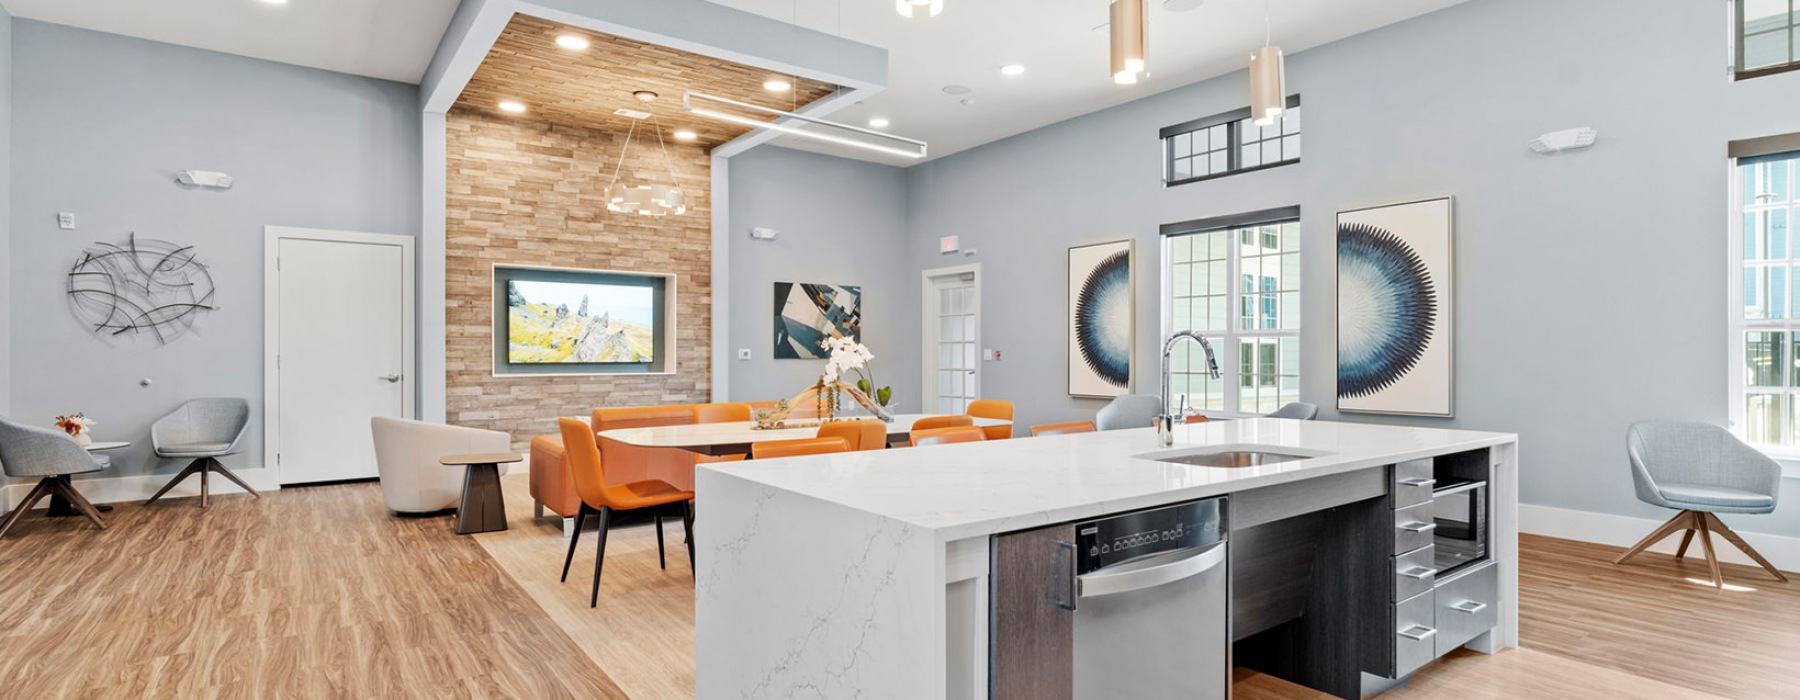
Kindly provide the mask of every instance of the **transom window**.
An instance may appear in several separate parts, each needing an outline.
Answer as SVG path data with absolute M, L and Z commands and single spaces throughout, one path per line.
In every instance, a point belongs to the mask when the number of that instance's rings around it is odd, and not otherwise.
M 1734 0 L 1735 66 L 1737 77 L 1743 79 L 1800 68 L 1800 0 Z
M 1213 345 L 1223 378 L 1215 381 L 1206 372 L 1204 352 L 1194 343 L 1179 344 L 1171 358 L 1171 410 L 1179 407 L 1184 396 L 1191 408 L 1234 415 L 1267 413 L 1299 398 L 1300 360 L 1300 231 L 1297 206 L 1275 210 L 1164 226 L 1166 297 L 1164 303 L 1164 336 L 1180 330 L 1197 330 Z
M 1299 95 L 1289 97 L 1285 113 L 1269 125 L 1259 126 L 1250 118 L 1249 107 L 1163 128 L 1160 133 L 1163 145 L 1165 185 L 1169 186 L 1299 162 L 1300 156 L 1300 120 Z
M 1734 305 L 1742 310 L 1734 316 L 1732 335 L 1735 356 L 1741 358 L 1740 371 L 1734 372 L 1733 407 L 1746 442 L 1800 453 L 1800 351 L 1800 318 L 1795 305 L 1800 299 L 1793 282 L 1800 276 L 1800 256 L 1796 255 L 1792 224 L 1800 211 L 1800 195 L 1795 189 L 1800 152 L 1740 159 L 1733 189 L 1739 215 L 1732 247 L 1735 253 Z

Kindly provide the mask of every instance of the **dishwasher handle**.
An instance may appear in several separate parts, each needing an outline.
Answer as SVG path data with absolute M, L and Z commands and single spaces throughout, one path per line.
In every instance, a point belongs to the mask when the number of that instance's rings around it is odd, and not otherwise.
M 1094 572 L 1077 577 L 1077 598 L 1087 598 L 1131 592 L 1173 583 L 1205 572 L 1224 562 L 1226 557 L 1225 542 L 1218 542 L 1206 548 L 1191 550 L 1165 563 L 1149 567 L 1132 569 L 1110 573 L 1104 571 Z
M 1069 611 L 1077 610 L 1078 595 L 1076 570 L 1077 548 L 1074 542 L 1058 541 L 1056 545 L 1058 553 L 1063 554 L 1063 562 L 1053 563 L 1051 576 L 1054 584 L 1061 584 L 1063 589 L 1062 594 L 1053 597 L 1053 601 L 1059 608 Z

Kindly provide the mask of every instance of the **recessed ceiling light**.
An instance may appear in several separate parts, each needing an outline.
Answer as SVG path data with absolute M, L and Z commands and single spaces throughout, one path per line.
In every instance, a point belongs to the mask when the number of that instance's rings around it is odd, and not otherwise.
M 1000 68 L 1001 75 L 1014 76 L 1022 75 L 1025 71 L 1025 66 L 1018 64 L 1008 64 Z
M 762 87 L 769 92 L 787 92 L 792 86 L 788 81 L 780 79 L 771 79 L 764 82 Z
M 287 4 L 288 0 L 261 0 L 259 1 L 265 4 L 278 5 L 283 5 Z
M 590 48 L 590 41 L 583 36 L 571 34 L 564 34 L 556 37 L 554 42 L 560 47 L 571 50 L 584 50 Z
M 879 117 L 873 118 L 868 121 L 868 125 L 872 128 L 883 128 L 888 127 L 890 123 L 888 119 Z
M 527 107 L 521 102 L 510 100 L 505 100 L 498 103 L 498 107 L 501 111 L 515 114 L 524 113 Z
M 681 129 L 673 132 L 673 138 L 679 141 L 690 142 L 697 139 L 697 135 L 694 131 L 686 129 Z
M 1172 12 L 1185 12 L 1197 9 L 1203 4 L 1204 0 L 1163 0 L 1162 4 L 1165 9 Z
M 962 85 L 953 84 L 942 87 L 942 92 L 949 95 L 958 96 L 969 94 L 973 92 L 972 88 Z

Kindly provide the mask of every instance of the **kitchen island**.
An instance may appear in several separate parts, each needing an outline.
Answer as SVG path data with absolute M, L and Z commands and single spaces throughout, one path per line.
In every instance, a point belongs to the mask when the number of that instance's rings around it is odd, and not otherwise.
M 1278 675 L 1348 698 L 1386 678 L 1401 678 L 1429 659 L 1436 628 L 1430 624 L 1432 567 L 1407 563 L 1413 537 L 1431 535 L 1429 508 L 1434 469 L 1478 473 L 1484 478 L 1484 553 L 1479 572 L 1493 589 L 1491 602 L 1437 600 L 1493 624 L 1470 633 L 1469 646 L 1488 653 L 1517 643 L 1516 435 L 1330 422 L 1254 419 L 1178 425 L 1171 448 L 1163 448 L 1154 430 L 1143 429 L 701 466 L 697 473 L 696 681 L 698 698 L 975 698 L 1019 696 L 1005 688 L 1007 669 L 989 668 L 997 647 L 1014 637 L 991 626 L 994 597 L 1009 594 L 995 583 L 995 541 L 1002 535 L 1223 496 L 1235 588 L 1231 609 L 1238 654 Z M 1230 468 L 1159 460 L 1234 451 L 1283 453 L 1289 461 Z M 1301 583 L 1264 584 L 1280 566 L 1302 567 Z M 1398 590 L 1424 581 L 1426 593 Z M 1422 608 L 1428 622 L 1404 619 Z

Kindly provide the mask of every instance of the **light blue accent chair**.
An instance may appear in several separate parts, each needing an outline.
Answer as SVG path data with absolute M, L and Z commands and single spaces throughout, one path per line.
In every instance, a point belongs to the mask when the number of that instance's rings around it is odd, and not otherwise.
M 96 508 L 71 486 L 70 475 L 101 471 L 106 466 L 62 431 L 23 425 L 0 418 L 0 465 L 7 476 L 29 478 L 36 477 L 40 480 L 19 505 L 0 522 L 0 538 L 4 536 L 16 521 L 45 496 L 56 495 L 68 500 L 76 509 L 102 530 L 108 526 Z
M 1710 536 L 1716 532 L 1784 583 L 1788 578 L 1719 519 L 1715 513 L 1744 514 L 1766 514 L 1775 510 L 1782 470 L 1777 462 L 1736 438 L 1727 429 L 1703 422 L 1635 422 L 1627 430 L 1627 450 L 1637 497 L 1645 502 L 1680 512 L 1615 560 L 1618 565 L 1678 531 L 1685 533 L 1675 556 L 1680 561 L 1698 532 L 1714 585 L 1723 588 L 1723 580 Z
M 1268 414 L 1264 417 L 1300 420 L 1314 420 L 1318 414 L 1319 408 L 1316 404 L 1301 402 L 1291 402 Z
M 1098 411 L 1095 422 L 1098 431 L 1155 427 L 1155 421 L 1163 411 L 1160 398 L 1156 396 L 1137 394 L 1126 394 L 1114 398 L 1109 404 Z
M 222 464 L 217 458 L 238 452 L 240 442 L 249 424 L 249 404 L 244 398 L 207 398 L 187 401 L 171 413 L 152 424 L 151 437 L 156 456 L 168 459 L 191 459 L 191 463 L 149 499 L 145 506 L 151 505 L 176 485 L 191 475 L 200 475 L 200 494 L 199 507 L 206 507 L 209 494 L 209 475 L 217 472 L 259 499 L 260 494 Z

